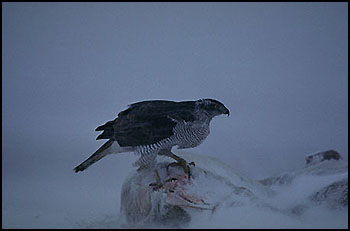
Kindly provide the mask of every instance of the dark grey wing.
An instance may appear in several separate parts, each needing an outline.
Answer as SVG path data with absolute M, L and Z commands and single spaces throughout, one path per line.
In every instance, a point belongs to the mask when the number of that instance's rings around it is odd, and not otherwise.
M 118 124 L 115 126 L 114 137 L 118 142 L 120 146 L 134 146 L 152 144 L 169 137 L 173 135 L 173 128 L 176 126 L 177 122 L 165 117 L 154 117 L 156 118 L 138 119 L 130 121 L 126 124 Z
M 117 140 L 120 146 L 134 146 L 152 144 L 169 137 L 173 135 L 173 129 L 179 121 L 194 121 L 194 101 L 181 102 L 177 103 L 178 102 L 156 100 L 158 101 L 145 101 L 133 104 L 127 109 L 119 113 L 116 119 L 98 127 L 96 131 L 103 131 L 103 133 L 96 138 L 99 139 L 108 139 Z
M 166 117 L 169 116 L 178 117 L 186 121 L 192 121 L 195 119 L 193 115 L 194 110 L 195 106 L 195 101 L 188 101 L 178 102 L 162 100 L 153 100 L 151 101 L 144 101 L 135 103 L 130 105 L 129 108 L 123 111 L 118 114 L 119 117 L 131 115 L 143 117 L 153 117 L 162 116 Z

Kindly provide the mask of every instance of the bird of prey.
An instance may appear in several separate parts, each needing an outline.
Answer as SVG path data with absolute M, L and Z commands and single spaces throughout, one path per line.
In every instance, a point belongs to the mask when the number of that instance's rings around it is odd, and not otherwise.
M 135 163 L 141 168 L 151 168 L 155 166 L 157 155 L 164 155 L 174 159 L 178 162 L 170 164 L 171 166 L 178 165 L 183 166 L 185 173 L 189 173 L 189 167 L 184 159 L 177 156 L 171 152 L 172 147 L 177 146 L 181 149 L 195 147 L 202 143 L 209 134 L 209 126 L 211 121 L 215 116 L 223 114 L 229 115 L 229 110 L 219 101 L 212 99 L 202 99 L 194 101 L 186 101 L 178 102 L 162 100 L 152 100 L 139 102 L 131 104 L 127 109 L 119 113 L 116 119 L 107 122 L 103 125 L 96 128 L 96 131 L 104 131 L 96 139 L 109 139 L 96 152 L 78 166 L 74 168 L 75 172 L 83 171 L 91 165 L 107 155 L 112 153 L 133 152 L 140 154 L 140 159 Z

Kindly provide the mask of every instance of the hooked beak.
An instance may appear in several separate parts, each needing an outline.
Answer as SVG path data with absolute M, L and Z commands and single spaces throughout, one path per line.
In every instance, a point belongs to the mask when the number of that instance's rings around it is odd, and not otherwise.
M 228 115 L 227 116 L 231 115 L 230 114 L 230 112 L 227 108 L 225 112 L 223 113 Z

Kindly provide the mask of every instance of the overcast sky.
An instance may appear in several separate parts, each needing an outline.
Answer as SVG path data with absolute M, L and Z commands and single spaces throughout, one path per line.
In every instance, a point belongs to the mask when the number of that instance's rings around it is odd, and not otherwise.
M 237 161 L 256 161 L 260 167 L 267 167 L 271 163 L 289 166 L 289 162 L 302 161 L 307 153 L 327 149 L 334 149 L 347 157 L 348 149 L 347 135 L 348 131 L 348 42 L 347 3 L 119 3 L 4 3 L 3 8 L 3 72 L 2 86 L 3 94 L 3 158 L 10 166 L 24 159 L 28 161 L 32 155 L 45 155 L 45 162 L 56 157 L 42 151 L 46 148 L 60 150 L 75 163 L 93 152 L 103 141 L 95 141 L 95 127 L 113 118 L 130 103 L 147 99 L 192 100 L 202 98 L 214 98 L 224 103 L 231 111 L 231 117 L 214 118 L 211 128 L 211 134 L 203 145 L 192 151 L 214 156 L 233 163 Z M 29 150 L 23 154 L 22 149 Z
M 3 212 L 15 220 L 23 208 L 46 206 L 51 201 L 57 201 L 49 209 L 57 211 L 62 206 L 85 199 L 95 198 L 92 193 L 118 192 L 127 172 L 135 170 L 131 165 L 137 158 L 129 154 L 104 158 L 84 173 L 76 174 L 71 170 L 96 150 L 105 141 L 96 141 L 96 127 L 114 118 L 131 103 L 143 100 L 162 99 L 179 101 L 212 98 L 219 100 L 230 109 L 230 117 L 222 116 L 214 118 L 211 124 L 211 134 L 202 145 L 189 151 L 200 154 L 216 157 L 230 165 L 239 173 L 258 179 L 277 173 L 303 167 L 306 154 L 333 148 L 348 160 L 348 3 L 2 3 L 2 146 Z M 110 201 L 101 199 L 98 204 L 104 209 L 110 205 Z M 107 182 L 118 182 L 112 189 Z M 75 205 L 75 209 L 86 206 L 82 200 L 82 206 Z M 29 219 L 28 214 L 22 213 L 24 219 Z
M 94 131 L 96 127 L 112 119 L 129 104 L 140 100 L 163 99 L 179 101 L 212 98 L 219 100 L 230 109 L 230 117 L 223 116 L 214 118 L 211 124 L 211 133 L 205 142 L 190 152 L 217 157 L 249 176 L 259 178 L 303 165 L 306 154 L 322 150 L 335 149 L 347 160 L 348 147 L 348 3 L 2 3 L 2 142 L 3 178 L 14 176 L 52 174 L 54 169 L 68 172 L 97 149 L 104 142 L 95 140 L 98 133 Z M 103 166 L 114 167 L 120 157 L 114 156 L 95 166 L 102 172 Z

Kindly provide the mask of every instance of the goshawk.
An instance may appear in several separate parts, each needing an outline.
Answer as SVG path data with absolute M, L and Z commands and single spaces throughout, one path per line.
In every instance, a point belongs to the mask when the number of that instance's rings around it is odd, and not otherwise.
M 141 154 L 139 159 L 135 164 L 141 168 L 151 168 L 155 166 L 157 155 L 164 155 L 174 159 L 178 162 L 171 165 L 179 165 L 183 166 L 185 172 L 189 174 L 189 167 L 184 159 L 177 156 L 171 152 L 172 147 L 177 146 L 181 149 L 195 147 L 202 143 L 209 134 L 209 126 L 211 121 L 215 116 L 223 114 L 229 115 L 229 110 L 219 101 L 212 99 L 202 99 L 195 101 L 185 101 L 179 102 L 160 100 L 154 100 L 138 102 L 130 105 L 127 109 L 119 113 L 116 119 L 107 122 L 103 125 L 96 128 L 96 131 L 104 131 L 96 139 L 109 139 L 96 152 L 78 166 L 74 168 L 75 172 L 82 171 L 105 156 L 112 153 L 133 152 Z

